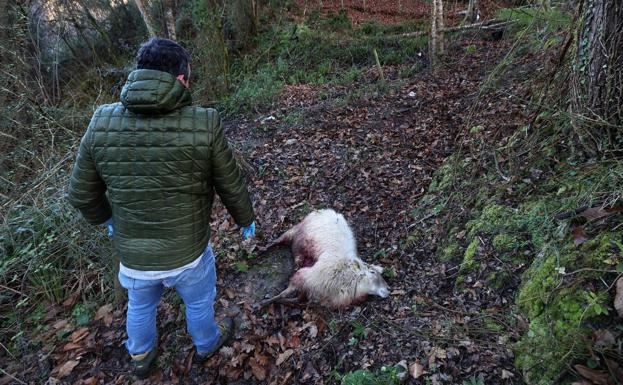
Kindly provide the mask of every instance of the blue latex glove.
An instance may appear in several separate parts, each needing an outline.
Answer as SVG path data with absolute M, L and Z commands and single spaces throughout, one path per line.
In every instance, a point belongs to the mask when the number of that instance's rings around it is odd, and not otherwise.
M 112 217 L 104 223 L 103 222 L 102 226 L 107 226 L 108 230 L 108 236 L 111 237 L 112 237 L 114 232 L 113 227 L 113 222 Z
M 242 228 L 242 238 L 245 240 L 254 236 L 255 232 L 255 226 L 256 228 L 255 222 L 252 222 L 249 226 L 245 227 Z

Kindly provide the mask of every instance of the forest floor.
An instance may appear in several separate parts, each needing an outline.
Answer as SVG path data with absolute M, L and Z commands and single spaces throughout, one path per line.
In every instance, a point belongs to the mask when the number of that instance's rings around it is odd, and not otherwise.
M 240 246 L 238 231 L 219 203 L 213 212 L 214 243 L 217 256 L 218 285 L 217 316 L 235 315 L 238 325 L 235 341 L 200 368 L 192 365 L 193 346 L 185 330 L 183 304 L 170 292 L 164 297 L 158 316 L 160 354 L 157 367 L 148 381 L 133 380 L 124 346 L 124 308 L 115 309 L 111 303 L 100 307 L 93 321 L 81 327 L 61 316 L 73 302 L 49 306 L 42 321 L 50 328 L 33 341 L 43 346 L 39 351 L 3 366 L 5 374 L 0 383 L 135 384 L 163 383 L 180 384 L 245 384 L 336 383 L 344 373 L 364 368 L 375 372 L 403 361 L 414 369 L 420 365 L 425 374 L 407 380 L 413 384 L 510 383 L 523 383 L 513 366 L 512 333 L 501 333 L 496 327 L 511 311 L 514 290 L 496 290 L 476 279 L 466 291 L 454 289 L 459 266 L 438 261 L 424 239 L 407 240 L 417 225 L 411 213 L 419 198 L 426 192 L 434 172 L 455 147 L 457 135 L 472 123 L 474 116 L 489 126 L 515 128 L 525 120 L 522 106 L 517 102 L 527 91 L 510 77 L 495 90 L 485 91 L 482 86 L 491 70 L 509 50 L 512 41 L 487 39 L 485 35 L 465 36 L 452 42 L 448 57 L 455 58 L 434 72 L 426 69 L 407 79 L 398 76 L 401 66 L 384 67 L 384 82 L 374 67 L 370 68 L 355 85 L 287 86 L 276 108 L 269 114 L 227 122 L 227 134 L 243 161 L 254 198 L 259 233 L 256 239 Z M 279 266 L 279 254 L 258 257 L 256 251 L 316 208 L 330 207 L 344 214 L 355 232 L 361 258 L 385 266 L 392 296 L 384 300 L 371 300 L 348 309 L 334 310 L 304 302 L 296 306 L 274 305 L 255 313 L 251 307 L 264 292 L 262 271 L 268 258 Z M 286 266 L 271 289 L 273 293 L 284 287 L 293 266 Z M 514 76 L 526 80 L 521 67 Z

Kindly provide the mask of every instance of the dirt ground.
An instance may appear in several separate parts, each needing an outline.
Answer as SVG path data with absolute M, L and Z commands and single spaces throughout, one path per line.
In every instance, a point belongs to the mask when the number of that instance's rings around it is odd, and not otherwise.
M 398 75 L 404 67 L 385 67 L 386 84 L 381 85 L 375 68 L 370 69 L 357 84 L 360 94 L 351 100 L 352 86 L 287 86 L 278 105 L 272 112 L 251 118 L 227 122 L 227 134 L 247 171 L 256 211 L 259 233 L 255 240 L 240 245 L 238 231 L 219 204 L 213 214 L 214 241 L 218 267 L 217 315 L 234 315 L 239 326 L 232 346 L 224 348 L 201 368 L 192 365 L 193 345 L 186 331 L 182 305 L 173 293 L 168 293 L 160 306 L 158 320 L 160 353 L 157 366 L 149 380 L 135 381 L 129 373 L 129 362 L 124 350 L 124 309 L 106 305 L 99 309 L 94 321 L 80 328 L 57 316 L 63 305 L 51 306 L 45 319 L 51 329 L 37 337 L 43 348 L 31 356 L 13 361 L 3 369 L 19 378 L 0 377 L 0 384 L 14 383 L 83 384 L 328 384 L 337 382 L 338 374 L 359 369 L 375 370 L 404 361 L 409 365 L 418 361 L 426 372 L 418 379 L 408 378 L 408 384 L 459 384 L 480 376 L 486 384 L 523 383 L 513 366 L 512 334 L 501 335 L 483 327 L 485 319 L 503 320 L 513 303 L 512 290 L 498 291 L 475 279 L 468 290 L 455 291 L 456 266 L 437 261 L 424 239 L 406 242 L 417 225 L 411 213 L 419 198 L 426 192 L 434 171 L 453 150 L 458 132 L 477 120 L 480 124 L 516 127 L 524 119 L 522 108 L 513 98 L 524 91 L 511 81 L 494 92 L 482 93 L 480 87 L 490 70 L 509 49 L 511 42 L 490 40 L 477 34 L 450 45 L 452 62 L 434 72 L 426 68 L 406 80 Z M 344 214 L 356 234 L 360 256 L 393 272 L 386 278 L 392 293 L 387 300 L 370 300 L 348 309 L 334 310 L 305 302 L 294 306 L 274 305 L 255 313 L 251 306 L 266 293 L 275 293 L 284 288 L 293 268 L 286 251 L 258 257 L 257 250 L 316 208 L 330 207 Z M 465 54 L 467 45 L 476 45 L 475 53 Z

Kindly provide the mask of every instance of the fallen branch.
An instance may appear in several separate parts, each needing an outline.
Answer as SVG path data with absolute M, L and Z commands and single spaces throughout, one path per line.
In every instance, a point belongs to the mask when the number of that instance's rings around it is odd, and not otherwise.
M 491 19 L 491 20 L 470 24 L 460 26 L 444 28 L 439 31 L 444 32 L 456 32 L 468 30 L 473 29 L 477 29 L 486 30 L 497 29 L 515 23 L 515 21 L 499 21 L 496 19 Z M 413 37 L 425 35 L 429 33 L 429 31 L 418 31 L 391 36 L 394 37 Z

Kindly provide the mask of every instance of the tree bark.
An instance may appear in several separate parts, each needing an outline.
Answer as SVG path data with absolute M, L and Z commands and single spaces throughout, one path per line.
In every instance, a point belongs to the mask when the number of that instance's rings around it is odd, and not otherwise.
M 466 14 L 465 21 L 471 23 L 475 23 L 479 18 L 479 0 L 470 0 L 468 6 L 467 12 Z
M 227 23 L 233 34 L 232 38 L 234 43 L 232 48 L 236 50 L 245 49 L 249 47 L 253 38 L 257 33 L 258 25 L 256 5 L 257 7 L 257 2 L 252 0 L 231 0 L 228 12 L 228 18 Z
M 175 18 L 174 10 L 175 8 L 175 3 L 173 0 L 165 1 L 164 8 L 164 15 L 166 23 L 167 33 L 167 37 L 172 40 L 177 40 L 177 36 Z
M 153 21 L 145 8 L 143 3 L 142 0 L 134 0 L 136 5 L 140 12 L 149 34 L 152 38 L 156 36 L 156 32 L 155 30 Z
M 576 59 L 574 65 L 574 76 L 572 106 L 573 126 L 580 130 L 579 135 L 583 142 L 590 138 L 594 149 L 600 152 L 623 142 L 623 3 L 619 0 L 586 0 L 583 11 L 583 20 L 578 34 Z
M 430 44 L 431 50 L 431 65 L 435 67 L 439 60 L 439 58 L 444 52 L 443 29 L 444 31 L 443 8 L 442 0 L 433 0 L 432 7 L 431 34 L 431 40 Z

